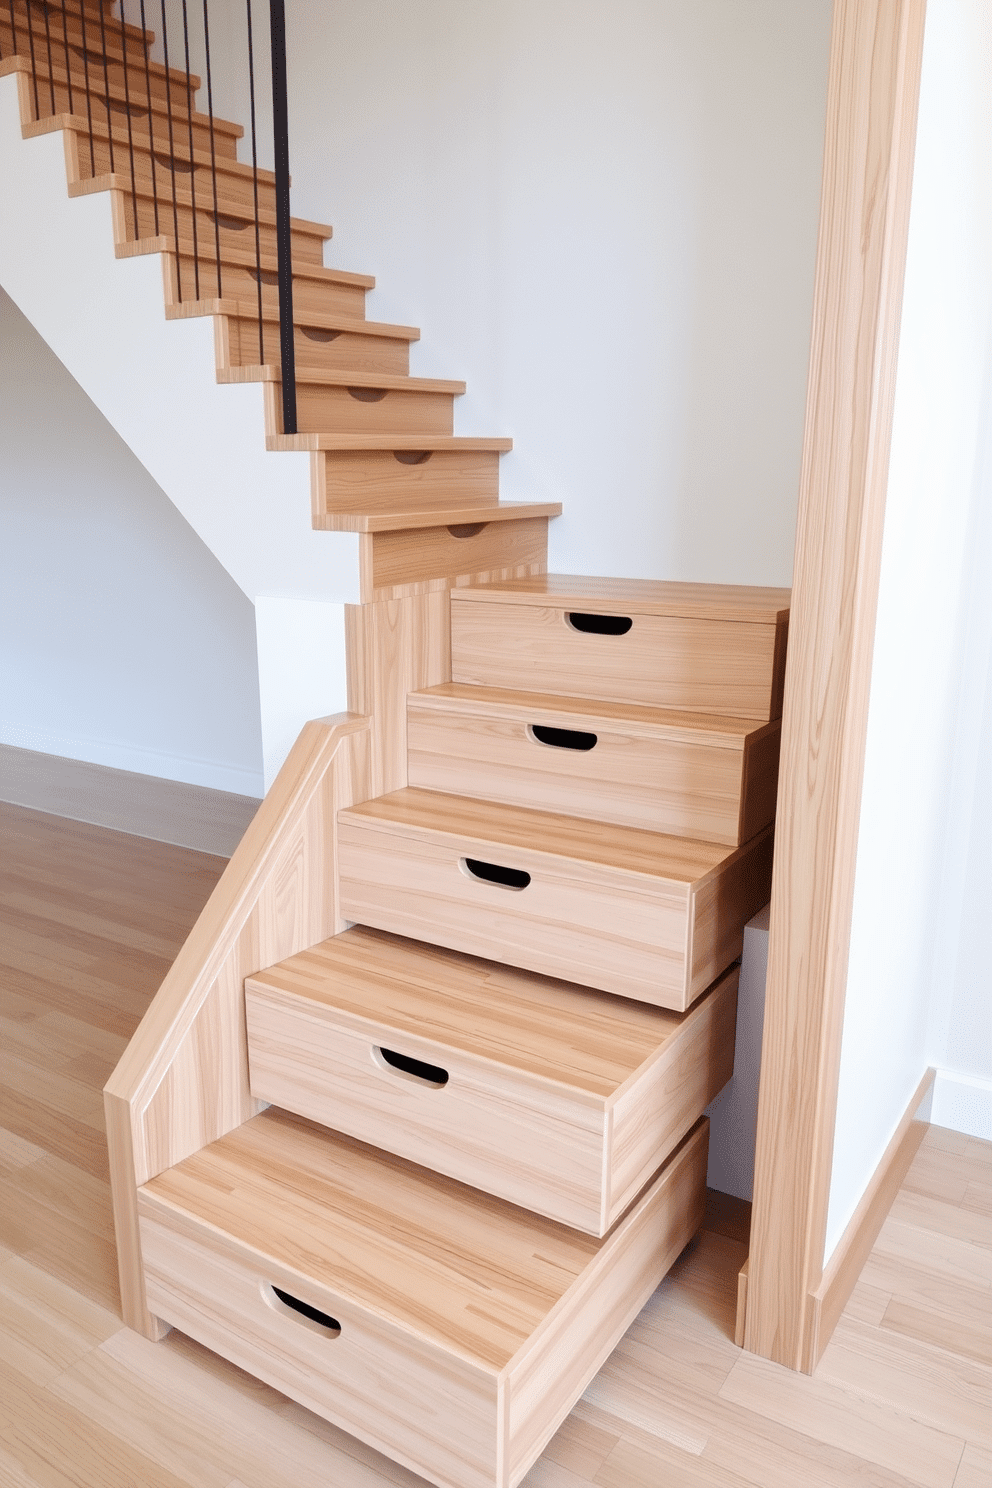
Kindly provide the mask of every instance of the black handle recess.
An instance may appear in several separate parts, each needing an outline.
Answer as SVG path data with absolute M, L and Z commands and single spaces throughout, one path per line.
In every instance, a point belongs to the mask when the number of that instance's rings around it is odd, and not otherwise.
M 463 861 L 469 874 L 480 880 L 516 890 L 521 890 L 527 887 L 531 881 L 531 875 L 527 872 L 502 865 L 466 857 Z
M 541 744 L 557 748 L 581 751 L 588 751 L 594 748 L 598 741 L 598 736 L 594 733 L 533 724 L 530 729 L 531 736 Z
M 378 1052 L 385 1064 L 434 1086 L 444 1086 L 449 1078 L 448 1072 L 443 1068 L 378 1045 Z
M 613 636 L 623 635 L 630 631 L 633 623 L 632 619 L 626 616 L 579 612 L 568 612 L 567 621 L 572 628 L 585 633 Z
M 311 1305 L 276 1286 L 272 1285 L 271 1289 L 274 1295 L 283 1305 L 324 1329 L 330 1334 L 336 1337 L 341 1333 L 340 1323 L 334 1318 Z

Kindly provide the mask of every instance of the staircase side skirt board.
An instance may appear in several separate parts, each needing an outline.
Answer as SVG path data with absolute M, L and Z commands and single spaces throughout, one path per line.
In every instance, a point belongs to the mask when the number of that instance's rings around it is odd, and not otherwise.
M 599 1242 L 494 1200 L 481 1210 L 469 1189 L 341 1138 L 332 1138 L 272 1112 L 233 1135 L 245 1142 L 219 1144 L 145 1187 L 139 1198 L 152 1304 L 171 1322 L 224 1356 L 444 1488 L 514 1488 L 703 1219 L 708 1123 L 703 1118 L 623 1220 Z M 323 1337 L 265 1300 L 274 1283 L 340 1321 L 338 1338 Z M 249 1163 L 240 1172 L 227 1154 L 242 1146 Z M 287 1187 L 281 1187 L 279 1144 L 285 1144 Z M 437 1228 L 446 1236 L 443 1249 L 430 1242 Z
M 251 1118 L 259 1108 L 250 1095 L 243 1003 L 244 977 L 344 928 L 335 894 L 338 807 L 362 799 L 368 790 L 369 721 L 350 714 L 307 724 L 104 1090 L 124 1321 L 150 1338 L 161 1333 L 145 1302 L 136 1205 L 136 1187 Z

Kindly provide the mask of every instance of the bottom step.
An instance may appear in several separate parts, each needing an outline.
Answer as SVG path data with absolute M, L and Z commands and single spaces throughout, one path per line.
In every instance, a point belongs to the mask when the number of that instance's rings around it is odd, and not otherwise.
M 703 1117 L 617 1225 L 601 1240 L 582 1234 L 272 1108 L 147 1184 L 138 1193 L 148 1304 L 152 1313 L 442 1488 L 515 1488 L 698 1227 L 704 1212 L 708 1122 Z

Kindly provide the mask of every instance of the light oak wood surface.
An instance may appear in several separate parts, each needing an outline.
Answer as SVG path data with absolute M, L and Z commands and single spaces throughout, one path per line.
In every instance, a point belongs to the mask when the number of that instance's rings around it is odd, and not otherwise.
M 807 1361 L 810 1299 L 822 1279 L 874 632 L 892 420 L 925 11 L 924 0 L 837 0 L 834 12 L 809 382 L 798 521 L 789 663 L 783 711 L 777 842 L 772 897 L 754 1193 L 754 1229 L 747 1297 L 746 1345 L 751 1351 L 797 1369 Z
M 514 1488 L 703 1218 L 707 1122 L 700 1122 L 626 1217 L 603 1240 L 595 1240 L 283 1113 L 269 1110 L 144 1186 L 139 1198 L 151 1304 L 189 1333 L 442 1485 Z M 301 1298 L 340 1323 L 338 1336 L 321 1335 L 271 1296 L 272 1285 Z
M 622 589 L 614 595 L 578 594 L 555 597 L 555 604 L 544 602 L 539 591 L 543 576 L 532 581 L 535 590 L 484 593 L 475 587 L 459 593 L 452 606 L 452 681 L 513 691 L 525 676 L 532 690 L 770 721 L 780 715 L 785 620 L 725 618 L 707 614 L 714 601 L 703 601 L 698 615 L 688 605 L 624 606 Z M 576 629 L 568 617 L 577 612 L 618 615 L 633 622 L 625 634 L 592 634 Z
M 496 573 L 532 573 L 546 567 L 548 515 L 533 515 L 523 503 L 513 511 L 486 508 L 472 513 L 468 523 L 422 526 L 418 524 L 403 530 L 401 512 L 394 530 L 363 533 L 359 544 L 360 586 L 363 602 L 393 598 L 442 583 L 447 587 Z M 479 520 L 491 512 L 498 520 L 478 527 Z
M 586 609 L 600 613 L 647 614 L 686 618 L 733 621 L 777 625 L 789 616 L 791 590 L 784 588 L 691 583 L 551 573 L 523 581 L 499 581 L 473 587 L 473 592 L 459 597 L 474 602 L 544 606 L 566 610 Z
M 731 1076 L 738 972 L 734 967 L 688 1014 L 681 1016 L 529 973 L 356 927 L 246 981 L 246 1007 L 252 1091 L 254 1096 L 589 1233 L 604 1235 Z M 389 1065 L 382 1048 L 444 1069 L 442 1088 Z
M 413 694 L 408 701 L 409 780 L 411 785 L 736 846 L 756 834 L 774 818 L 779 723 L 757 727 L 753 721 L 683 713 L 627 704 L 599 704 L 573 698 L 473 687 L 451 683 Z M 534 733 L 535 726 L 594 735 L 593 748 L 555 747 Z

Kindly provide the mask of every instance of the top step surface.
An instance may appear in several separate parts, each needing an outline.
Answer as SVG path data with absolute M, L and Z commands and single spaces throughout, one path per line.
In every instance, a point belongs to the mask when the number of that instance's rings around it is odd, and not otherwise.
M 599 613 L 647 614 L 774 624 L 790 611 L 791 589 L 642 580 L 558 574 L 544 574 L 531 577 L 464 586 L 452 591 L 452 599 L 543 606 L 569 610 L 585 609 Z

